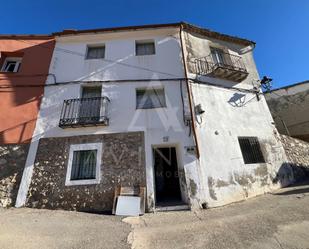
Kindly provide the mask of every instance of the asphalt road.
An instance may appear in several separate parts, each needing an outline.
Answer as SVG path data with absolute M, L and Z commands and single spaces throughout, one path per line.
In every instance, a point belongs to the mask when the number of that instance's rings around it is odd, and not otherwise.
M 23 209 L 0 209 L 0 249 L 38 248 L 43 249 L 57 248 L 66 249 L 70 248 L 79 249 L 113 248 L 156 249 L 188 248 L 227 249 L 309 249 L 309 183 L 297 187 L 287 188 L 275 193 L 269 194 L 224 207 L 195 212 L 185 211 L 148 214 L 135 218 L 126 218 L 122 221 L 121 217 L 117 217 L 110 215 L 102 215 L 63 211 L 55 211 L 21 208 Z

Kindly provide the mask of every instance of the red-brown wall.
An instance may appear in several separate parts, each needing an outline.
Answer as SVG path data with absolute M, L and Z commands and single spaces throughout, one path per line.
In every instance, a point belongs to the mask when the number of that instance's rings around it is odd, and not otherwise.
M 8 144 L 25 143 L 30 142 L 35 126 L 36 120 L 44 90 L 44 86 L 48 73 L 55 42 L 53 38 L 44 36 L 38 37 L 0 37 L 0 50 L 1 54 L 0 63 L 0 69 L 1 69 L 6 57 L 22 57 L 21 65 L 17 73 L 10 73 L 0 72 L 0 144 Z

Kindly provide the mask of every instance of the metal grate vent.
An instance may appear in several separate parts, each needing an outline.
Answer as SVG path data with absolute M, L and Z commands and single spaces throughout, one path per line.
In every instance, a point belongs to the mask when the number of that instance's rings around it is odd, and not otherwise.
M 238 139 L 242 153 L 245 164 L 264 163 L 265 163 L 265 158 L 264 160 L 263 154 L 261 150 L 259 142 L 257 138 L 258 137 L 239 137 Z

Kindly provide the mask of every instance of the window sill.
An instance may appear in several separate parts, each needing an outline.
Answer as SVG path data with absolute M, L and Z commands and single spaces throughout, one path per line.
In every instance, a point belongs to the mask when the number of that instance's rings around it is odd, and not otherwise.
M 65 186 L 71 186 L 86 185 L 92 185 L 99 184 L 100 182 L 100 180 L 98 179 L 90 179 L 92 180 L 88 179 L 90 180 L 70 180 L 65 182 Z
M 146 57 L 151 56 L 149 57 L 154 56 L 157 54 L 151 54 L 141 55 L 137 55 L 135 54 L 136 57 Z
M 161 106 L 163 107 L 156 107 L 142 108 L 136 108 L 136 110 L 148 110 L 161 109 L 168 108 L 165 106 Z
M 89 61 L 98 60 L 96 61 L 101 60 L 105 60 L 105 57 L 101 58 L 85 58 L 85 61 Z
M 13 74 L 17 74 L 20 72 L 8 72 L 0 71 L 0 74 L 5 74 L 9 75 Z
M 258 163 L 244 163 L 245 166 L 248 165 L 252 166 L 265 165 L 268 163 L 266 162 L 262 162 Z

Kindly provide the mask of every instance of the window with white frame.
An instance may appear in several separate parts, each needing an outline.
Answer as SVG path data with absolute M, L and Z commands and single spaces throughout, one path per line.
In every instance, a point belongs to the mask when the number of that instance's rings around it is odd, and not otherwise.
M 1 70 L 3 72 L 18 72 L 19 69 L 21 64 L 21 58 L 17 57 L 7 57 L 5 60 Z
M 102 143 L 90 143 L 88 144 L 81 144 L 71 145 L 70 147 L 68 164 L 65 185 L 69 186 L 72 185 L 98 184 L 100 181 L 100 170 L 102 150 Z
M 148 40 L 146 41 L 136 41 L 136 55 L 138 56 L 147 55 L 151 55 L 155 54 L 155 44 L 153 40 Z
M 105 58 L 105 45 L 94 45 L 96 46 L 89 45 L 87 48 L 86 60 L 87 59 L 101 59 Z
M 136 89 L 136 108 L 139 109 L 148 109 L 155 108 L 166 107 L 166 103 L 165 96 L 164 88 L 149 88 L 145 89 Z

